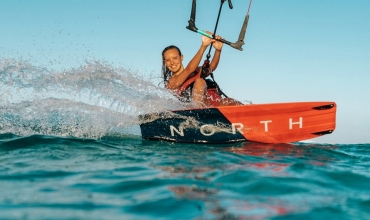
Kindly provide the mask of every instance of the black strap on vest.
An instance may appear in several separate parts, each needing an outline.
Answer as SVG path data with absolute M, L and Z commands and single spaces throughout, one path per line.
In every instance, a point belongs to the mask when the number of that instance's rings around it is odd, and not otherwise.
M 209 63 L 210 63 L 209 59 L 206 59 L 203 64 L 202 67 L 202 76 L 205 76 L 210 75 L 215 85 L 216 89 L 219 94 L 219 95 L 223 96 L 222 95 L 226 97 L 227 98 L 229 97 L 221 90 L 219 86 L 215 80 L 211 69 Z

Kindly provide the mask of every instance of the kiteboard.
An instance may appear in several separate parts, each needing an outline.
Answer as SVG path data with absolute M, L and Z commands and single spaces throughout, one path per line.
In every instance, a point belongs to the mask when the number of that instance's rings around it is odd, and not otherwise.
M 195 109 L 189 109 L 146 114 L 139 116 L 141 132 L 144 139 L 153 140 L 165 140 L 174 142 L 195 143 L 227 143 L 249 141 L 253 142 L 272 143 L 288 143 L 297 142 L 314 138 L 331 133 L 335 130 L 336 122 L 336 110 L 337 106 L 335 102 L 293 102 L 291 103 L 253 104 Z

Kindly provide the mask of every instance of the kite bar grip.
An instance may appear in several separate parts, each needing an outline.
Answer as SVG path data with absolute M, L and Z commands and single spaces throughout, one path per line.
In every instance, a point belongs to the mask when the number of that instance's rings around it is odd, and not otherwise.
M 195 22 L 191 20 L 188 21 L 189 24 L 186 28 L 194 32 L 198 32 L 198 30 L 195 25 Z
M 240 32 L 238 41 L 244 41 L 245 35 L 246 32 L 249 19 L 249 14 L 246 15 L 246 16 Z
M 197 29 L 195 25 L 196 9 L 196 0 L 193 0 L 192 2 L 192 6 L 190 20 L 188 21 L 189 25 L 186 28 L 192 31 L 197 32 Z
M 230 42 L 224 39 L 216 39 L 211 35 L 203 31 L 199 30 L 196 30 L 198 31 L 194 31 L 196 32 L 207 37 L 211 38 L 224 43 L 231 46 L 232 47 L 241 51 L 242 51 L 242 45 L 244 45 L 244 43 L 240 44 L 239 42 L 233 43 Z
M 248 13 L 245 19 L 239 36 L 239 40 L 237 42 L 233 43 L 223 39 L 216 39 L 217 40 L 231 46 L 232 47 L 241 51 L 243 50 L 242 47 L 243 44 L 244 46 L 244 39 L 245 33 L 249 18 L 249 17 Z M 211 35 L 203 31 L 199 30 L 198 29 L 195 24 L 196 8 L 196 0 L 193 0 L 192 3 L 192 7 L 190 19 L 188 22 L 188 26 L 185 27 L 191 31 L 201 34 L 212 39 L 215 39 L 213 35 Z M 231 10 L 233 7 L 231 0 L 228 0 L 228 3 Z M 227 0 L 221 0 L 221 6 L 222 8 L 222 4 Z M 221 12 L 221 7 L 220 10 Z
M 230 44 L 230 46 L 241 51 L 243 50 L 242 47 L 243 44 L 244 46 L 244 42 L 245 34 L 246 32 L 249 19 L 249 14 L 246 15 L 246 16 L 240 32 L 238 41 L 234 43 Z

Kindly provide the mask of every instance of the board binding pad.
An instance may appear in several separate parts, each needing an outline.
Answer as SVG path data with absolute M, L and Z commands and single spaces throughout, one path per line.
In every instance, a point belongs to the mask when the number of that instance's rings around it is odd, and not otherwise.
M 336 102 L 293 102 L 291 103 L 252 104 L 237 106 L 227 106 L 211 108 L 192 109 L 154 113 L 139 116 L 141 132 L 144 139 L 153 140 L 164 140 L 176 142 L 195 143 L 226 143 L 248 141 L 266 143 L 288 143 L 306 140 L 327 134 L 331 134 L 335 130 L 336 122 Z

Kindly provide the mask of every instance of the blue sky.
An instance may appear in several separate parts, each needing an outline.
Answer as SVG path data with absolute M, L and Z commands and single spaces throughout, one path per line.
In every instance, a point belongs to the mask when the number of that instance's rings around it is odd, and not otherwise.
M 310 1 L 288 0 L 281 1 L 271 0 L 254 0 L 251 10 L 249 24 L 242 52 L 225 45 L 223 50 L 220 64 L 214 76 L 226 94 L 242 101 L 250 100 L 254 103 L 265 103 L 311 101 L 334 101 L 338 104 L 337 121 L 337 128 L 334 134 L 321 138 L 320 141 L 334 143 L 370 143 L 370 106 L 369 101 L 370 61 L 370 0 L 314 0 Z M 185 64 L 191 59 L 201 44 L 200 35 L 188 31 L 185 27 L 190 16 L 191 0 L 172 1 L 168 0 L 155 1 L 139 0 L 131 1 L 103 0 L 67 0 L 61 1 L 39 0 L 19 0 L 15 1 L 0 0 L 0 58 L 18 58 L 29 59 L 38 65 L 48 68 L 59 68 L 78 67 L 87 59 L 95 59 L 107 61 L 115 65 L 136 69 L 148 74 L 152 73 L 160 75 L 161 61 L 161 52 L 165 46 L 175 44 L 183 51 Z M 233 0 L 234 9 L 230 10 L 225 2 L 217 33 L 233 43 L 237 38 L 250 1 Z M 204 30 L 213 30 L 220 2 L 219 0 L 199 0 L 196 21 L 197 27 Z

